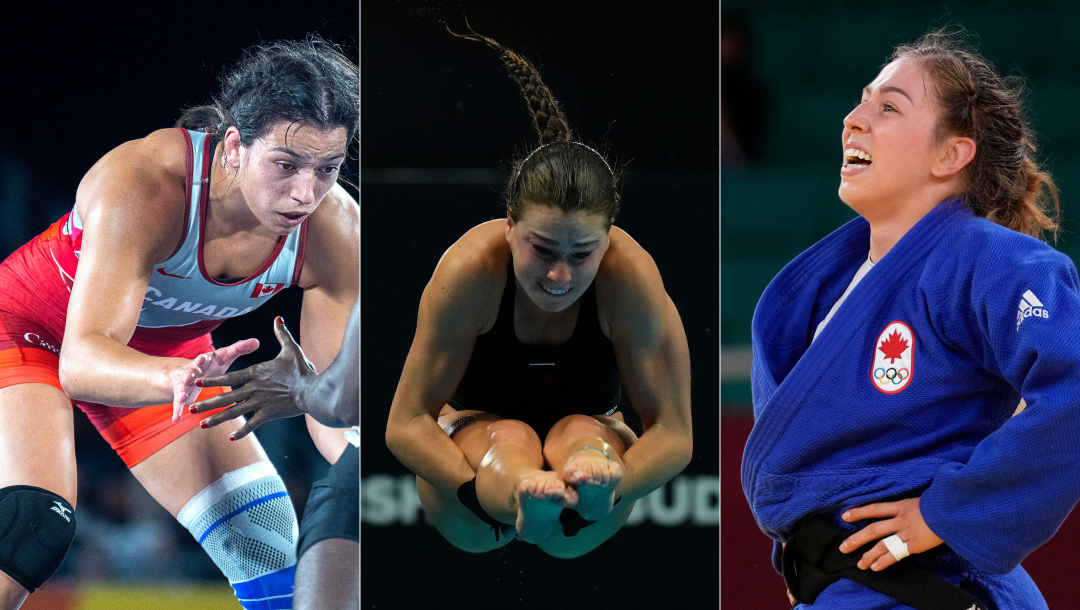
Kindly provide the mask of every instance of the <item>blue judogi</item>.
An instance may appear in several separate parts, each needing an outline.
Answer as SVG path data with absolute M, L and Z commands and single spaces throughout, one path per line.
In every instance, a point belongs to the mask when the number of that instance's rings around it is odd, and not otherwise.
M 1053 535 L 1080 497 L 1080 283 L 1070 259 L 1043 243 L 975 216 L 961 200 L 943 201 L 904 236 L 857 285 L 812 345 L 813 332 L 846 288 L 869 251 L 869 224 L 858 217 L 795 258 L 771 283 L 758 303 L 753 322 L 753 385 L 755 424 L 744 451 L 741 482 L 758 524 L 773 540 L 786 541 L 802 518 L 821 514 L 847 530 L 859 529 L 839 519 L 844 510 L 869 503 L 921 496 L 920 508 L 927 525 L 955 551 L 930 557 L 915 555 L 905 561 L 920 562 L 954 583 L 967 580 L 990 592 L 999 608 L 1046 608 L 1041 596 L 1018 562 Z M 813 608 L 888 608 L 907 607 L 843 578 L 820 595 Z M 1012 418 L 1022 395 L 1029 406 Z

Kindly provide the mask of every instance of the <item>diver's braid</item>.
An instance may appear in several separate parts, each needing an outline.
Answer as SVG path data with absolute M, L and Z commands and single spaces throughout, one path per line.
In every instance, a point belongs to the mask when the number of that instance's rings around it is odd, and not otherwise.
M 556 101 L 550 91 L 542 81 L 538 72 L 529 62 L 510 49 L 501 45 L 493 39 L 478 34 L 469 27 L 472 37 L 457 34 L 447 28 L 452 35 L 467 39 L 485 43 L 497 51 L 500 59 L 507 67 L 527 101 L 530 112 L 542 146 L 554 142 L 572 142 L 572 135 L 569 126 Z

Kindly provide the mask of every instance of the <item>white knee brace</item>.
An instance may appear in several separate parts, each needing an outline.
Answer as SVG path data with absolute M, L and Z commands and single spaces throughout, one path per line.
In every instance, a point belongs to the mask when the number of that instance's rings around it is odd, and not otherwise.
M 192 533 L 232 585 L 241 604 L 246 610 L 286 610 L 292 608 L 292 594 L 296 559 L 295 548 L 298 532 L 297 519 L 283 482 L 270 461 L 261 461 L 228 473 L 201 491 L 185 505 L 177 517 L 178 521 Z

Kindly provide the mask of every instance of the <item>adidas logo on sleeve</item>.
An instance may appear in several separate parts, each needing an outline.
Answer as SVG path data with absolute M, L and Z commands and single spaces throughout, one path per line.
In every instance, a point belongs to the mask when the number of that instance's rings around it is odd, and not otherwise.
M 1029 289 L 1023 293 L 1018 309 L 1016 330 L 1018 331 L 1021 324 L 1025 318 L 1034 317 L 1048 319 L 1049 314 L 1043 305 L 1035 295 Z

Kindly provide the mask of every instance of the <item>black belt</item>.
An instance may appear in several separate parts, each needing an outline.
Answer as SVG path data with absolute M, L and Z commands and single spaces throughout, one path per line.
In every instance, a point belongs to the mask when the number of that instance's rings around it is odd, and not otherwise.
M 815 518 L 802 525 L 784 547 L 781 560 L 784 578 L 791 595 L 800 603 L 812 603 L 825 588 L 844 577 L 919 610 L 987 610 L 985 604 L 959 587 L 916 565 L 900 562 L 879 572 L 859 569 L 857 564 L 862 555 L 873 547 L 878 541 L 870 542 L 857 550 L 846 554 L 839 551 L 839 546 L 852 532 L 843 530 L 822 518 Z

